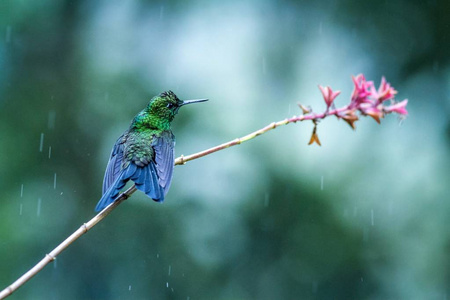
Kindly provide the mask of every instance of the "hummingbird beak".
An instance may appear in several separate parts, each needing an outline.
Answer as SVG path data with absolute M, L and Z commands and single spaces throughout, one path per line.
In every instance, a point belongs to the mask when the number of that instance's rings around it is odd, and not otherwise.
M 208 99 L 196 99 L 192 100 L 187 100 L 183 101 L 181 105 L 179 106 L 182 106 L 193 103 L 204 102 L 208 101 Z

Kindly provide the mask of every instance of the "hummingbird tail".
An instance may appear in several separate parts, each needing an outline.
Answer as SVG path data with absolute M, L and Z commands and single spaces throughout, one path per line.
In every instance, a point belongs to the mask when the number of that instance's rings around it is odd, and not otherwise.
M 102 210 L 106 207 L 116 199 L 121 189 L 123 188 L 130 177 L 127 178 L 127 171 L 130 168 L 126 168 L 128 169 L 122 171 L 116 180 L 105 192 L 102 197 L 99 201 L 95 209 L 96 213 Z
M 145 193 L 148 197 L 152 198 L 155 202 L 164 202 L 164 191 L 159 182 L 159 178 L 155 166 L 153 162 L 152 162 L 147 165 L 143 167 L 137 167 L 135 172 L 131 178 L 135 183 L 137 189 Z
M 160 202 L 164 201 L 164 189 L 160 186 L 155 166 L 152 162 L 143 167 L 139 167 L 133 163 L 130 163 L 119 175 L 113 184 L 107 189 L 98 203 L 95 209 L 96 212 L 101 211 L 116 199 L 120 191 L 130 179 L 135 182 L 136 188 L 144 193 L 155 201 Z

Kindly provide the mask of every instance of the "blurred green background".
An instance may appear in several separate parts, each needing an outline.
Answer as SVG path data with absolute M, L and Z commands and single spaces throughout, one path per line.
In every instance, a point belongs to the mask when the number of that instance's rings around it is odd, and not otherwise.
M 0 4 L 0 289 L 7 286 L 92 216 L 101 192 L 103 175 L 112 145 L 152 96 L 170 88 L 182 99 L 208 97 L 209 103 L 183 108 L 172 126 L 177 139 L 176 155 L 190 154 L 247 134 L 272 122 L 300 113 L 298 101 L 319 111 L 325 108 L 317 84 L 342 90 L 336 105 L 346 105 L 352 89 L 351 75 L 363 73 L 377 84 L 384 74 L 398 91 L 398 100 L 409 98 L 409 116 L 404 122 L 390 115 L 379 125 L 365 117 L 354 132 L 343 122 L 330 117 L 318 126 L 322 147 L 307 145 L 313 124 L 303 123 L 279 128 L 250 142 L 175 168 L 172 187 L 162 206 L 137 193 L 14 294 L 11 299 L 448 299 L 450 295 L 449 108 L 450 81 L 449 54 L 450 43 L 449 0 L 360 1 L 352 0 L 316 1 L 53 1 L 4 0 Z

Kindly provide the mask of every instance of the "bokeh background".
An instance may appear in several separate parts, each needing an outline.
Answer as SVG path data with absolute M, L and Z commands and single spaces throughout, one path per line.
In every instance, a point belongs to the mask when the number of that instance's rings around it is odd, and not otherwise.
M 18 291 L 10 299 L 449 299 L 450 293 L 449 94 L 450 2 L 446 0 L 361 1 L 351 0 L 315 1 L 138 1 L 52 1 L 8 0 L 0 2 L 0 289 L 7 286 L 92 216 L 101 192 L 103 174 L 112 144 L 154 94 L 170 89 L 183 99 L 208 97 L 211 101 L 182 109 L 172 127 L 177 138 L 176 155 L 190 154 L 244 135 L 273 122 L 299 113 L 298 102 L 323 111 L 324 105 L 317 84 L 328 85 L 343 91 L 336 104 L 346 105 L 352 89 L 351 75 L 363 73 L 377 84 L 384 74 L 399 92 L 397 100 L 409 99 L 409 117 L 403 121 L 389 115 L 380 126 L 368 117 L 357 123 L 357 131 L 331 117 L 318 126 L 322 147 L 307 145 L 313 124 L 303 123 L 282 127 L 245 144 L 175 167 L 172 189 L 161 206 L 137 192 Z

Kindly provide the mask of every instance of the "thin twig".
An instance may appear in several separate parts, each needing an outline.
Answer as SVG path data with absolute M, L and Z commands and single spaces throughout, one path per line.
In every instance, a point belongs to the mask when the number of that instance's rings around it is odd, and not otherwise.
M 112 212 L 119 204 L 128 198 L 137 190 L 134 185 L 119 195 L 115 201 L 109 205 L 89 221 L 83 225 L 47 255 L 38 263 L 9 286 L 0 292 L 0 299 L 4 299 L 10 295 L 16 290 L 44 268 L 48 264 L 54 261 L 59 254 L 80 237 L 86 233 L 99 222 Z M 290 119 L 286 119 L 278 122 L 274 122 L 254 132 L 242 137 L 206 150 L 187 156 L 180 156 L 175 161 L 175 165 L 182 165 L 189 161 L 205 156 L 232 146 L 237 145 L 252 139 L 273 129 L 279 126 L 307 119 L 312 119 L 314 115 L 303 115 L 299 116 L 296 116 Z
M 132 195 L 137 190 L 134 184 L 124 192 L 120 194 L 114 202 L 109 205 L 89 221 L 85 223 L 77 230 L 48 254 L 32 268 L 24 274 L 9 286 L 0 292 L 0 299 L 5 299 L 39 272 L 48 264 L 54 261 L 59 254 L 80 237 L 89 231 L 93 227 L 108 215 L 121 203 Z M 284 125 L 293 122 L 299 121 L 304 116 L 298 116 L 296 121 L 294 118 L 272 123 L 265 127 L 245 136 L 206 150 L 185 157 L 183 156 L 178 157 L 175 161 L 175 165 L 185 164 L 187 162 L 227 148 L 242 143 L 262 134 L 281 125 Z
M 0 299 L 4 299 L 10 295 L 16 290 L 44 268 L 49 263 L 54 261 L 59 254 L 80 237 L 86 233 L 99 222 L 112 212 L 119 204 L 131 196 L 136 191 L 136 187 L 134 185 L 119 195 L 115 201 L 109 205 L 89 221 L 85 223 L 77 230 L 48 254 L 38 263 L 9 286 L 0 292 Z M 279 126 L 307 119 L 314 119 L 315 115 L 308 115 L 295 116 L 290 119 L 286 119 L 278 122 L 274 122 L 254 132 L 242 137 L 206 150 L 187 156 L 180 156 L 175 161 L 175 165 L 182 165 L 189 161 L 205 156 L 232 146 L 237 145 L 252 139 L 273 129 Z
M 294 116 L 292 119 L 287 119 L 272 123 L 258 130 L 251 133 L 240 138 L 237 138 L 233 140 L 197 153 L 191 155 L 178 157 L 175 161 L 175 165 L 180 165 L 184 164 L 189 161 L 208 155 L 213 153 L 236 145 L 240 145 L 242 143 L 250 140 L 271 130 L 282 125 L 286 125 L 287 124 L 305 120 L 306 115 L 302 115 L 298 116 Z
M 86 233 L 99 222 L 112 212 L 119 204 L 128 198 L 136 191 L 136 187 L 133 185 L 124 192 L 120 194 L 114 202 L 109 205 L 89 221 L 90 222 L 85 223 L 77 230 L 48 254 L 38 263 L 9 286 L 0 292 L 0 299 L 4 299 L 10 295 L 16 290 L 44 268 L 48 264 L 56 259 L 59 254 L 80 237 Z
M 262 128 L 244 136 L 222 144 L 194 154 L 186 156 L 182 155 L 175 160 L 175 165 L 181 165 L 187 162 L 213 153 L 242 143 L 250 140 L 256 137 L 276 128 L 280 126 L 307 120 L 317 120 L 324 119 L 325 117 L 334 115 L 339 116 L 343 112 L 348 110 L 348 106 L 346 106 L 341 108 L 327 111 L 322 113 L 317 114 L 313 113 L 302 115 L 295 116 L 276 122 L 274 122 Z

